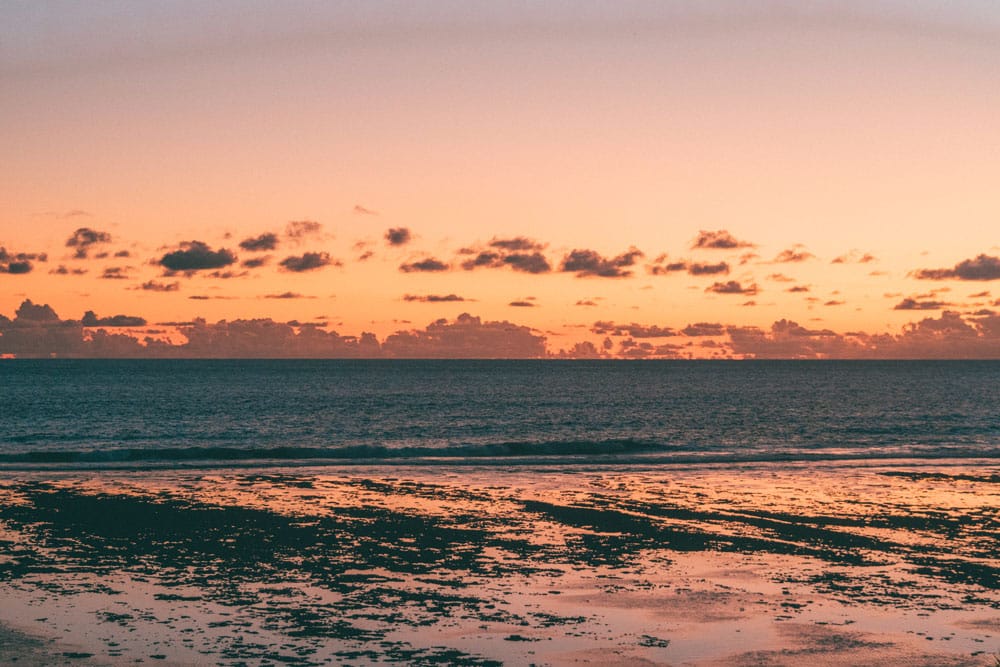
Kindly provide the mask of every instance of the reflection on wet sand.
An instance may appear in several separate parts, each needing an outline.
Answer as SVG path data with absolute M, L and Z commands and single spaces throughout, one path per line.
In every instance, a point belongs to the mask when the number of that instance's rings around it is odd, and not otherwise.
M 740 468 L 702 467 L 325 468 L 276 470 L 41 473 L 0 478 L 0 621 L 72 642 L 81 657 L 106 662 L 361 664 L 399 662 L 413 664 L 796 664 L 822 656 L 824 665 L 891 664 L 991 665 L 1000 646 L 999 471 L 994 465 L 921 465 L 757 465 Z

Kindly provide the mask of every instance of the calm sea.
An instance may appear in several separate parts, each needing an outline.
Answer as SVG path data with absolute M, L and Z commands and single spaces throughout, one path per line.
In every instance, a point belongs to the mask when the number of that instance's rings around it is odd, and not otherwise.
M 343 361 L 14 360 L 0 362 L 0 468 L 187 465 L 200 464 L 378 461 L 508 463 L 540 459 L 563 462 L 704 461 L 1000 457 L 1000 362 L 913 362 L 465 361 Z

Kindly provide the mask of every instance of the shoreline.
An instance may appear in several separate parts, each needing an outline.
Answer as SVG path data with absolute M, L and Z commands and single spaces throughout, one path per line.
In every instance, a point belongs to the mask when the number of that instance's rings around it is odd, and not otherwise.
M 930 664 L 954 667 L 992 667 L 1000 646 L 1000 566 L 990 554 L 1000 491 L 1000 465 L 906 466 L 878 467 L 759 464 L 745 471 L 719 467 L 549 468 L 381 467 L 204 470 L 84 471 L 0 478 L 0 621 L 23 632 L 24 661 L 41 653 L 78 664 L 231 664 L 286 661 L 295 664 L 442 661 L 457 664 L 531 664 L 794 665 L 806 660 L 837 667 L 852 665 Z M 52 650 L 31 635 L 56 638 L 61 648 Z M 93 654 L 77 661 L 64 652 Z

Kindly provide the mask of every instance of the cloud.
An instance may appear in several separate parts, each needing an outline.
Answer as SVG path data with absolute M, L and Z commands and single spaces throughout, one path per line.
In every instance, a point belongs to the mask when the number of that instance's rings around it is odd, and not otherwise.
M 521 253 L 513 253 L 503 258 L 503 263 L 511 267 L 513 270 L 527 273 L 536 274 L 546 273 L 551 271 L 551 266 L 545 257 L 540 252 L 534 252 L 529 254 Z
M 666 262 L 666 255 L 661 255 L 654 260 L 654 263 L 647 266 L 647 271 L 652 275 L 666 275 L 677 272 L 688 270 L 688 264 L 686 261 Z
M 143 318 L 134 316 L 118 315 L 108 317 L 98 318 L 93 310 L 88 310 L 83 316 L 81 322 L 82 326 L 87 327 L 144 327 L 148 322 Z
M 287 271 L 294 272 L 304 272 L 318 269 L 332 264 L 337 265 L 341 263 L 333 261 L 328 253 L 324 252 L 307 252 L 300 256 L 288 256 L 280 262 L 280 266 Z
M 735 294 L 754 295 L 759 292 L 758 286 L 754 283 L 744 286 L 738 281 L 731 280 L 726 282 L 715 282 L 704 291 L 721 294 Z
M 231 265 L 237 261 L 237 256 L 227 249 L 212 250 L 206 243 L 199 241 L 181 242 L 180 249 L 167 253 L 159 260 L 159 264 L 171 272 L 182 272 L 190 274 L 198 270 L 219 269 Z
M 410 229 L 403 227 L 391 228 L 386 231 L 384 237 L 390 246 L 401 246 L 406 244 L 412 239 Z
M 533 274 L 549 273 L 553 268 L 540 250 L 544 248 L 543 244 L 524 237 L 517 237 L 509 239 L 499 239 L 495 237 L 488 245 L 488 249 L 464 248 L 458 252 L 464 255 L 475 255 L 475 257 L 462 262 L 461 267 L 465 270 L 474 270 L 480 268 L 498 268 L 509 267 L 516 271 Z
M 851 251 L 835 258 L 830 262 L 833 264 L 838 264 L 851 263 L 855 262 L 860 264 L 864 264 L 878 261 L 878 259 L 873 255 L 869 253 L 863 253 L 863 254 L 856 250 L 851 250 Z
M 357 257 L 357 261 L 362 262 L 366 261 L 374 256 L 374 252 L 370 250 L 367 250 Z
M 179 291 L 180 286 L 180 282 L 164 283 L 157 282 L 154 280 L 150 280 L 140 285 L 139 289 L 144 291 L 163 292 L 172 292 Z
M 597 307 L 599 304 L 592 300 L 586 299 L 588 300 L 579 300 L 574 304 L 577 306 Z
M 205 275 L 205 277 L 217 279 L 230 279 L 241 278 L 249 275 L 249 271 L 230 271 L 214 271 Z
M 428 295 L 413 295 L 407 294 L 403 296 L 403 300 L 407 302 L 439 303 L 454 302 L 463 302 L 468 301 L 464 298 L 455 294 L 439 295 L 430 294 Z
M 975 281 L 987 281 L 1000 279 L 1000 257 L 989 256 L 980 253 L 977 257 L 960 262 L 950 269 L 945 268 L 937 269 L 919 269 L 910 274 L 919 279 L 939 280 L 952 279 Z
M 0 273 L 19 275 L 30 273 L 34 269 L 33 261 L 47 262 L 48 257 L 46 253 L 28 253 L 20 252 L 16 253 L 7 251 L 6 247 L 0 247 Z
M 686 336 L 694 337 L 707 336 L 720 336 L 726 334 L 726 326 L 720 323 L 711 323 L 701 322 L 689 325 L 680 331 Z
M 110 279 L 117 280 L 128 279 L 129 277 L 126 272 L 130 267 L 106 267 L 100 277 L 102 279 Z
M 132 256 L 130 250 L 119 250 L 114 253 L 114 258 L 129 258 Z
M 383 356 L 398 358 L 534 358 L 546 356 L 545 337 L 534 333 L 530 328 L 503 321 L 482 322 L 481 318 L 462 313 L 452 322 L 442 319 L 430 324 L 423 330 L 397 332 L 387 337 L 382 346 Z
M 87 273 L 87 269 L 78 268 L 74 268 L 70 269 L 64 265 L 59 265 L 58 267 L 49 271 L 49 274 L 58 275 L 83 275 Z
M 399 270 L 406 273 L 417 272 L 440 272 L 447 271 L 451 266 L 433 257 L 429 257 L 422 260 L 410 263 L 404 263 L 399 266 Z
M 843 305 L 847 302 L 843 300 L 829 300 L 823 303 L 824 306 L 838 306 Z
M 290 221 L 286 226 L 285 234 L 288 238 L 297 239 L 301 239 L 306 236 L 315 235 L 319 233 L 322 228 L 322 224 L 318 222 L 309 220 L 302 220 L 298 221 Z
M 292 299 L 304 299 L 316 298 L 289 291 L 281 293 L 263 295 L 263 298 L 268 299 L 277 299 L 281 300 Z
M 512 252 L 539 251 L 545 248 L 544 244 L 525 237 L 518 237 L 507 239 L 501 239 L 494 237 L 489 244 L 490 247 Z
M 353 207 L 353 213 L 360 215 L 380 215 L 377 211 L 372 210 L 358 204 Z
M 800 247 L 794 247 L 796 248 L 787 249 L 778 254 L 772 261 L 774 263 L 793 263 L 802 262 L 815 257 L 816 256 L 807 251 L 800 249 Z
M 278 237 L 276 233 L 268 232 L 255 237 L 249 237 L 240 242 L 239 247 L 250 252 L 271 251 L 276 249 L 278 244 Z
M 683 347 L 672 344 L 667 344 L 655 345 L 647 341 L 638 342 L 631 339 L 622 340 L 619 346 L 619 355 L 628 358 L 677 358 L 683 350 Z
M 578 277 L 599 277 L 618 278 L 631 276 L 633 271 L 624 269 L 634 265 L 637 260 L 645 255 L 634 247 L 628 251 L 610 259 L 605 258 L 593 250 L 574 250 L 563 258 L 560 268 L 561 272 L 575 272 Z
M 952 305 L 948 302 L 931 300 L 920 301 L 913 298 L 905 298 L 893 307 L 894 310 L 939 310 Z
M 731 249 L 747 247 L 754 247 L 754 244 L 734 238 L 728 231 L 724 230 L 712 231 L 700 230 L 698 236 L 691 245 L 691 249 Z
M 692 275 L 698 276 L 705 275 L 728 274 L 730 270 L 729 265 L 725 262 L 720 262 L 715 264 L 693 263 L 688 266 L 688 272 Z
M 113 239 L 109 233 L 92 229 L 88 227 L 81 227 L 74 231 L 73 233 L 65 243 L 66 247 L 76 247 L 75 258 L 82 259 L 87 257 L 89 249 L 93 245 L 110 243 Z
M 258 268 L 264 266 L 269 263 L 271 257 L 269 254 L 268 256 L 258 257 L 251 258 L 243 261 L 241 264 L 242 267 L 250 269 L 253 268 Z
M 521 300 L 516 300 L 509 303 L 508 306 L 515 307 L 537 307 L 537 304 L 531 301 Z
M 798 286 L 793 286 L 784 291 L 791 293 L 806 293 L 810 292 L 810 287 L 803 285 L 796 285 Z
M 71 209 L 64 213 L 61 217 L 65 219 L 69 218 L 78 217 L 89 217 L 93 215 L 85 210 L 79 209 Z
M 600 335 L 629 336 L 633 338 L 656 338 L 671 337 L 679 335 L 671 327 L 664 327 L 657 325 L 644 325 L 636 323 L 632 323 L 625 325 L 607 321 L 596 321 L 589 330 L 593 333 Z

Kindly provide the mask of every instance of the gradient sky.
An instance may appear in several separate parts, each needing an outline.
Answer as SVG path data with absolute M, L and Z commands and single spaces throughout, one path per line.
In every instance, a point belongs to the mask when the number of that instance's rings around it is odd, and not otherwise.
M 546 336 L 550 351 L 610 337 L 618 354 L 630 324 L 679 331 L 699 322 L 772 331 L 773 322 L 789 319 L 812 331 L 898 335 L 913 323 L 954 312 L 981 337 L 993 334 L 1000 297 L 1000 6 L 995 2 L 372 2 L 5 2 L 0 8 L 0 248 L 0 312 L 10 317 L 25 298 L 50 305 L 63 317 L 135 315 L 154 323 L 249 318 L 323 322 L 344 335 L 373 331 L 379 338 L 467 312 L 489 321 L 509 320 Z M 168 272 L 166 257 L 196 241 L 236 256 L 227 267 Z M 721 335 L 660 337 L 651 343 L 698 344 L 695 356 L 739 352 Z M 730 249 L 695 247 L 702 231 L 742 242 Z M 270 232 L 278 237 L 274 250 L 251 252 L 239 244 Z M 552 270 L 532 273 L 516 258 L 538 252 Z M 481 252 L 494 252 L 496 266 L 463 270 Z M 401 270 L 431 258 L 451 267 L 442 271 Z M 66 245 L 82 227 L 98 240 L 91 244 Z M 389 229 L 408 229 L 408 241 L 392 245 L 385 236 Z M 522 251 L 489 244 L 527 238 Z M 733 280 L 744 294 L 711 291 Z M 243 267 L 252 258 L 269 258 L 263 266 Z M 568 268 L 588 263 L 598 275 Z

